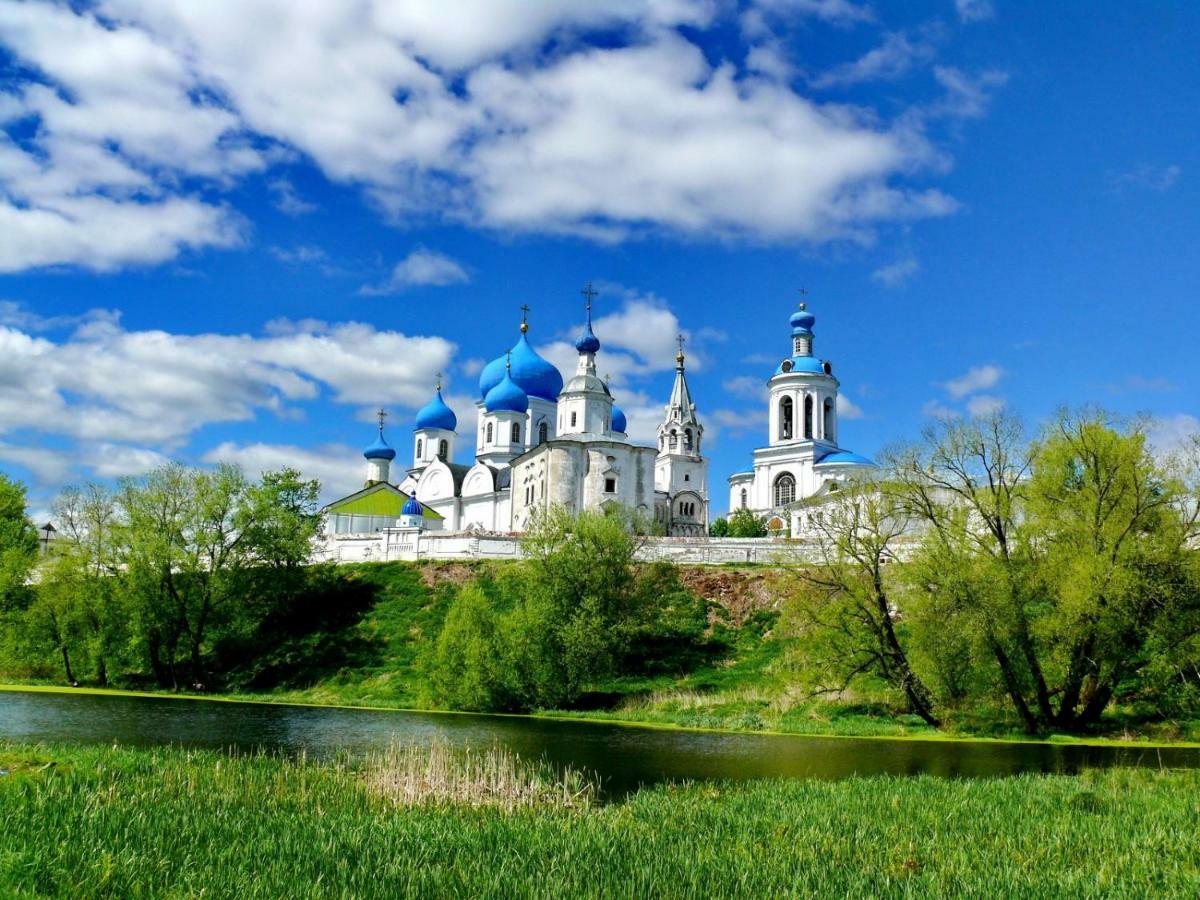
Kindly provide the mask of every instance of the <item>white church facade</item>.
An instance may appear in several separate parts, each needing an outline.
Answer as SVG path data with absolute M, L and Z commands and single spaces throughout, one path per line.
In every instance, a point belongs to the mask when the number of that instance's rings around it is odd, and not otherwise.
M 745 508 L 767 518 L 772 533 L 803 534 L 804 526 L 801 501 L 817 500 L 837 490 L 847 479 L 871 475 L 877 469 L 871 460 L 840 447 L 838 429 L 838 393 L 840 385 L 830 361 L 820 359 L 813 354 L 815 317 L 804 305 L 790 317 L 790 354 L 783 358 L 768 381 L 768 444 L 753 451 L 753 469 L 730 476 L 729 512 Z
M 364 451 L 368 468 L 366 488 L 328 506 L 326 534 L 330 538 L 401 528 L 470 533 L 518 533 L 527 529 L 538 512 L 555 505 L 574 511 L 624 508 L 658 524 L 656 529 L 669 536 L 695 537 L 708 534 L 707 459 L 701 455 L 703 431 L 686 379 L 682 346 L 677 356 L 674 386 L 658 431 L 658 446 L 643 446 L 628 439 L 626 417 L 615 403 L 608 384 L 597 375 L 596 359 L 601 345 L 591 326 L 590 286 L 587 321 L 575 345 L 579 356 L 574 374 L 565 382 L 559 370 L 536 352 L 528 340 L 528 322 L 523 320 L 516 344 L 481 370 L 472 465 L 454 463 L 459 432 L 457 415 L 444 401 L 439 383 L 433 399 L 415 415 L 411 466 L 393 476 L 396 453 L 384 437 L 382 419 L 377 440 Z

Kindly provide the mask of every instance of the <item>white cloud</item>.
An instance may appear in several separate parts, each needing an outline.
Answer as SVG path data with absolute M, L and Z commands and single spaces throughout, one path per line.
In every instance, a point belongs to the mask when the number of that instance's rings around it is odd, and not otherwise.
M 934 49 L 931 43 L 921 38 L 911 38 L 903 32 L 893 32 L 886 35 L 882 43 L 857 59 L 837 66 L 810 79 L 812 86 L 819 89 L 849 86 L 871 81 L 896 79 L 932 59 L 934 55 Z
M 1200 420 L 1195 415 L 1180 413 L 1172 416 L 1160 417 L 1151 420 L 1147 435 L 1148 441 L 1157 454 L 1164 456 L 1183 449 L 1200 439 Z
M 923 404 L 921 411 L 923 416 L 929 417 L 942 420 L 948 420 L 960 417 L 959 412 L 935 400 L 931 400 Z
M 272 246 L 268 248 L 268 252 L 277 259 L 288 264 L 322 263 L 329 259 L 324 250 L 319 247 L 311 245 L 297 245 L 290 248 Z
M 967 411 L 973 417 L 985 417 L 1004 408 L 1005 402 L 1004 398 L 994 395 L 980 394 L 970 398 L 967 403 Z
M 991 101 L 991 90 L 1007 83 L 1008 75 L 1003 72 L 992 70 L 973 75 L 954 67 L 937 65 L 934 70 L 935 78 L 944 90 L 944 97 L 922 113 L 926 116 L 970 119 L 984 116 Z
M 881 267 L 872 272 L 871 279 L 890 288 L 898 287 L 908 282 L 921 268 L 916 258 L 909 256 L 898 260 L 890 264 Z
M 965 374 L 944 383 L 944 387 L 951 397 L 959 399 L 969 394 L 989 389 L 995 386 L 1004 375 L 1004 370 L 993 364 L 972 366 Z
M 266 336 L 212 334 L 180 335 L 162 331 L 127 331 L 109 317 L 86 321 L 64 340 L 56 341 L 0 326 L 0 434 L 23 430 L 67 435 L 88 441 L 134 442 L 170 448 L 207 423 L 252 420 L 261 410 L 287 416 L 295 405 L 329 392 L 337 403 L 393 403 L 414 408 L 427 400 L 435 372 L 449 364 L 455 345 L 437 337 L 414 337 L 353 322 L 331 324 L 309 321 L 307 330 L 278 320 Z
M 406 257 L 395 265 L 387 280 L 377 285 L 365 285 L 359 290 L 360 294 L 373 296 L 393 294 L 420 286 L 444 286 L 469 282 L 469 276 L 460 264 L 448 256 L 424 247 L 417 247 Z
M 1127 188 L 1137 188 L 1159 193 L 1165 192 L 1173 187 L 1182 173 L 1182 167 L 1176 164 L 1162 166 L 1142 165 L 1125 172 L 1110 173 L 1108 177 L 1111 188 L 1115 191 L 1119 192 Z
M 955 0 L 955 8 L 960 19 L 965 23 L 981 21 L 993 18 L 995 13 L 991 0 Z
M 864 413 L 860 406 L 851 401 L 844 393 L 839 393 L 837 399 L 837 411 L 840 418 L 853 420 L 864 418 Z
M 203 455 L 203 461 L 212 464 L 224 462 L 240 465 L 251 477 L 258 477 L 263 473 L 289 467 L 297 469 L 307 478 L 314 478 L 322 482 L 322 500 L 329 502 L 362 488 L 365 481 L 365 467 L 360 450 L 343 444 L 324 445 L 310 448 L 284 444 L 255 443 L 244 445 L 233 442 L 223 442 Z
M 715 28 L 729 10 L 710 0 L 616 0 L 602 5 L 561 0 L 498 0 L 296 3 L 285 0 L 104 0 L 80 10 L 38 2 L 0 5 L 0 41 L 39 77 L 14 85 L 0 111 L 0 120 L 35 124 L 32 139 L 0 143 L 0 271 L 71 263 L 100 270 L 166 261 L 184 250 L 236 246 L 247 229 L 236 213 L 211 197 L 245 177 L 302 154 L 332 180 L 360 187 L 394 217 L 433 216 L 506 231 L 566 232 L 606 241 L 650 232 L 808 241 L 867 238 L 880 223 L 949 214 L 956 204 L 936 189 L 909 187 L 902 180 L 939 161 L 917 122 L 900 115 L 892 125 L 871 110 L 813 103 L 778 80 L 706 55 L 680 28 Z M 748 13 L 774 21 L 803 15 L 839 25 L 869 21 L 869 8 L 841 0 L 763 0 Z M 982 110 L 980 82 L 943 70 L 957 110 Z M 279 209 L 301 215 L 312 207 L 285 177 L 267 181 Z M 902 68 L 903 47 L 896 46 L 849 77 Z M 588 46 L 584 34 L 597 28 L 620 36 L 621 45 Z
M 753 376 L 742 375 L 733 377 L 723 381 L 722 388 L 729 394 L 750 399 L 761 400 L 765 399 L 769 393 L 764 379 Z
M 268 187 L 272 195 L 272 202 L 275 207 L 286 215 L 296 217 L 308 214 L 317 210 L 319 206 L 302 198 L 290 180 L 281 177 L 268 182 Z
M 768 425 L 768 411 L 765 404 L 759 407 L 744 410 L 718 409 L 711 414 L 712 421 L 735 436 L 748 433 L 765 433 Z

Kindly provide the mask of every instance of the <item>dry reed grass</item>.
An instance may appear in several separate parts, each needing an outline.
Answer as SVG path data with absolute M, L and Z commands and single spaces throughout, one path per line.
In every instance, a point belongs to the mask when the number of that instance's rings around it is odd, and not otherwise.
M 574 768 L 557 769 L 545 762 L 532 762 L 501 746 L 477 750 L 455 746 L 441 738 L 428 743 L 394 743 L 385 751 L 367 756 L 364 767 L 366 783 L 372 791 L 400 806 L 463 806 L 499 808 L 506 811 L 536 808 L 586 809 L 596 802 L 598 792 L 596 782 Z

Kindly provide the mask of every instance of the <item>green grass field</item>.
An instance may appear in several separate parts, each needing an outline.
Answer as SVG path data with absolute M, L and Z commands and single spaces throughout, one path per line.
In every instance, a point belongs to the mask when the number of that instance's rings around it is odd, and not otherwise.
M 1106 771 L 1078 776 L 1029 776 L 973 782 L 928 777 L 663 786 L 641 792 L 621 803 L 570 808 L 555 803 L 512 809 L 466 805 L 449 798 L 411 806 L 382 791 L 360 766 L 180 751 L 41 747 L 0 744 L 0 893 L 6 896 L 179 897 L 381 896 L 610 897 L 774 896 L 1195 897 L 1200 891 L 1200 772 Z

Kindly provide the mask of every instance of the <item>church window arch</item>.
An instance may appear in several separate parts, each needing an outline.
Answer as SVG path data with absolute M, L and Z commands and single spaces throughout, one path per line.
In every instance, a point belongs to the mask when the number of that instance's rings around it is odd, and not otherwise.
M 574 410 L 571 413 L 570 423 L 572 428 L 575 428 L 577 424 L 577 414 Z
M 693 450 L 693 434 L 690 428 L 685 430 L 685 449 L 689 451 Z
M 521 427 L 519 423 L 513 423 L 511 430 L 511 442 L 518 445 L 521 441 Z
M 486 442 L 490 444 L 493 440 L 494 430 L 492 422 L 488 422 L 486 428 Z
M 780 400 L 779 407 L 779 438 L 785 440 L 790 439 L 793 435 L 793 401 L 791 397 L 785 396 Z
M 672 429 L 669 436 L 669 448 L 673 450 L 677 449 L 678 445 L 678 434 L 676 430 Z
M 543 422 L 539 425 L 538 438 L 538 443 L 540 444 L 548 441 L 548 423 Z
M 834 401 L 830 398 L 826 398 L 823 405 L 823 436 L 825 440 L 831 441 L 835 441 L 834 430 Z
M 418 459 L 422 458 L 423 454 L 423 439 L 418 438 L 416 446 L 416 455 Z
M 444 439 L 439 442 L 438 454 L 440 458 L 445 459 L 448 454 L 448 442 Z
M 741 508 L 747 508 L 748 504 L 748 493 L 746 488 L 742 488 L 740 492 L 740 504 Z
M 775 506 L 784 506 L 790 504 L 795 501 L 796 483 L 794 476 L 789 473 L 783 473 L 775 479 L 774 488 L 774 502 Z
M 804 437 L 810 440 L 813 436 L 813 400 L 811 395 L 806 395 L 804 402 Z

